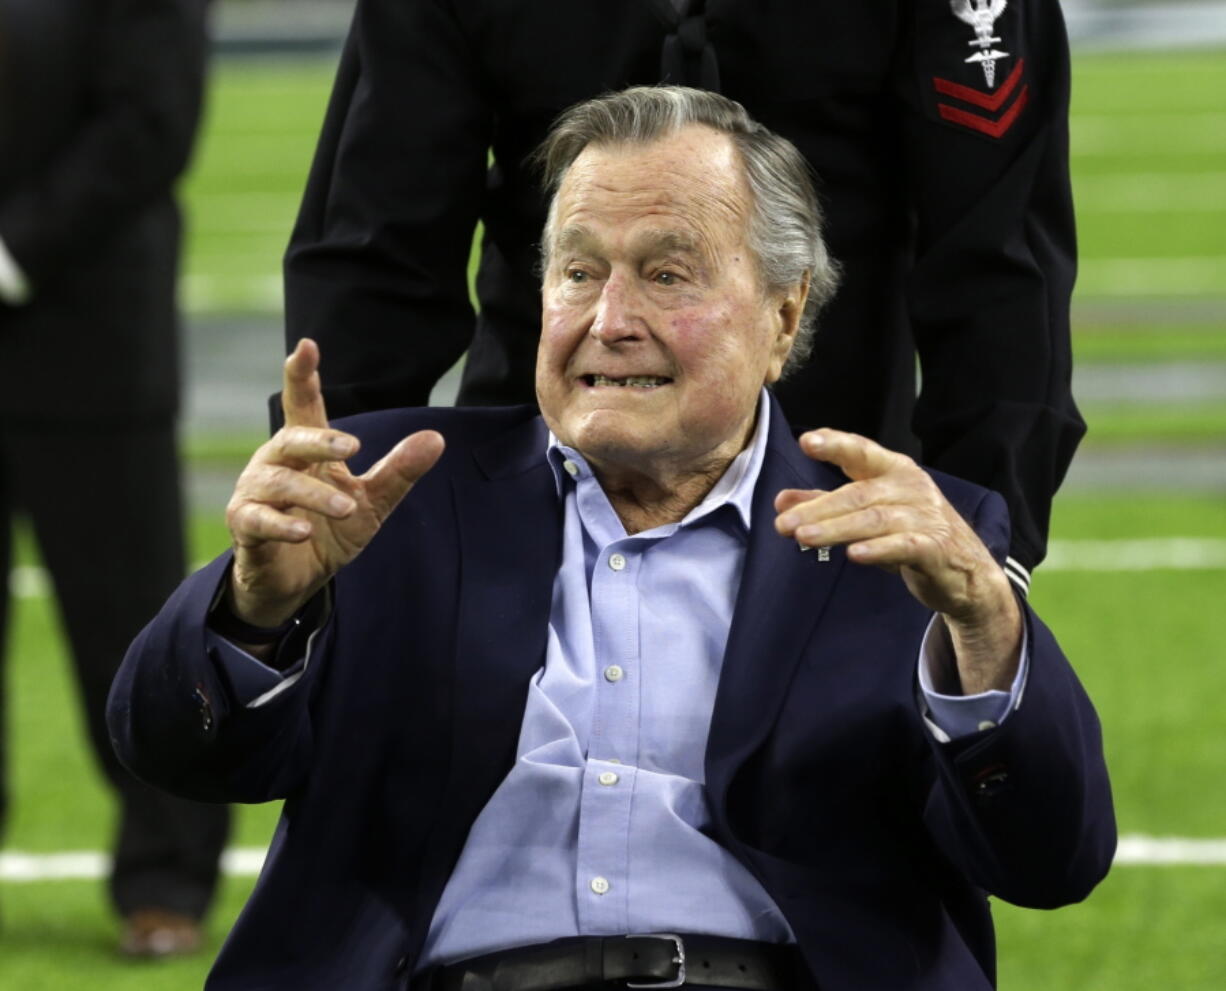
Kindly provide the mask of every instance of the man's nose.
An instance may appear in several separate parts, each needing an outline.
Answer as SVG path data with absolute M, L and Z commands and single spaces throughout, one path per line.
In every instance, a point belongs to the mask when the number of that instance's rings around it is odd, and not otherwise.
M 641 311 L 634 289 L 622 275 L 616 273 L 605 282 L 589 332 L 592 337 L 604 344 L 609 345 L 623 341 L 642 337 L 644 333 Z

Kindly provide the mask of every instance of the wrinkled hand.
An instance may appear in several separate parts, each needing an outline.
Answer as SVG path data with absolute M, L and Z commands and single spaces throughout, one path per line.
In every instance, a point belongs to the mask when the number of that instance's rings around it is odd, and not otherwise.
M 994 688 L 1007 690 L 1016 670 L 1021 639 L 1021 613 L 1004 573 L 977 535 L 949 503 L 928 474 L 907 457 L 854 434 L 824 428 L 801 436 L 801 448 L 809 457 L 837 465 L 852 481 L 830 492 L 792 489 L 781 491 L 775 500 L 777 532 L 809 547 L 844 545 L 851 561 L 877 566 L 899 574 L 913 596 L 926 607 L 942 614 L 953 641 L 962 693 L 971 694 Z
M 319 350 L 315 342 L 304 338 L 285 361 L 282 400 L 286 425 L 256 451 L 238 480 L 225 514 L 236 554 L 229 591 L 231 607 L 241 619 L 258 626 L 277 626 L 290 618 L 345 565 L 365 547 L 397 504 L 438 459 L 444 447 L 441 434 L 424 430 L 406 437 L 362 476 L 354 476 L 343 462 L 358 451 L 359 443 L 355 436 L 328 427 L 318 372 Z

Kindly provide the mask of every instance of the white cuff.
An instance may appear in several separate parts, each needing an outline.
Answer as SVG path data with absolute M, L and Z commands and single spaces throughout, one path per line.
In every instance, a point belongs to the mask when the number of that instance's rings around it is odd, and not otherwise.
M 32 296 L 28 280 L 8 249 L 3 239 L 0 237 L 0 301 L 13 306 L 19 306 L 28 302 Z
M 995 690 L 967 696 L 952 696 L 937 692 L 934 687 L 935 675 L 956 664 L 946 630 L 938 614 L 934 614 L 924 635 L 918 665 L 918 695 L 925 724 L 936 739 L 943 743 L 984 730 L 994 728 L 1005 720 L 1010 712 L 1020 706 L 1029 669 L 1029 645 L 1028 631 L 1023 620 L 1023 633 L 1018 669 L 1008 692 Z
M 1031 579 L 1031 573 L 1015 559 L 1011 556 L 1006 558 L 1004 568 L 1006 575 L 1018 589 L 1024 598 L 1029 594 Z

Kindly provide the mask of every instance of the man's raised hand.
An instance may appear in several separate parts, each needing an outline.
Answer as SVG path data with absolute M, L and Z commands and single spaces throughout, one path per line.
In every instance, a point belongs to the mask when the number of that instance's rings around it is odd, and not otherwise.
M 320 350 L 312 340 L 302 339 L 285 362 L 282 401 L 286 424 L 256 451 L 239 478 L 225 514 L 236 554 L 228 595 L 236 616 L 256 626 L 277 626 L 290 618 L 342 567 L 355 558 L 410 489 L 437 461 L 445 446 L 440 433 L 422 430 L 405 438 L 363 475 L 354 477 L 344 462 L 360 448 L 356 437 L 328 427 L 318 371 Z
M 844 545 L 851 560 L 899 573 L 912 595 L 927 607 L 942 614 L 952 636 L 963 692 L 970 694 L 990 688 L 1007 689 L 1015 670 L 1021 638 L 1021 614 L 1006 577 L 978 536 L 949 503 L 929 475 L 911 459 L 857 435 L 825 428 L 802 435 L 800 445 L 809 457 L 839 466 L 851 481 L 830 492 L 791 489 L 780 492 L 775 500 L 777 532 L 807 546 Z

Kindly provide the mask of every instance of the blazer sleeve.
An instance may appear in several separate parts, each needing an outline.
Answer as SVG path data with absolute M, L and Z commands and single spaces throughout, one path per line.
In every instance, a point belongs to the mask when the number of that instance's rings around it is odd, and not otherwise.
M 185 580 L 154 619 L 133 642 L 116 677 L 108 702 L 107 719 L 113 747 L 125 766 L 148 783 L 191 800 L 219 802 L 260 802 L 285 797 L 303 784 L 311 766 L 313 743 L 309 703 L 332 638 L 332 624 L 326 624 L 316 635 L 305 672 L 292 686 L 257 708 L 244 707 L 206 633 L 206 616 L 229 569 L 231 554 L 225 555 Z
M 102 4 L 86 88 L 88 112 L 65 145 L 36 177 L 0 200 L 0 233 L 35 291 L 44 279 L 80 256 L 96 251 L 98 243 L 158 198 L 166 195 L 189 159 L 201 107 L 206 42 L 204 22 L 206 0 L 109 0 Z
M 1044 558 L 1052 498 L 1086 429 L 1071 395 L 1070 299 L 1075 273 L 1076 246 L 1068 163 L 1069 58 L 1066 32 L 1057 0 L 1010 0 L 993 23 L 994 50 L 1009 55 L 995 63 L 991 85 L 981 64 L 968 61 L 976 31 L 954 14 L 950 0 L 921 0 L 903 5 L 907 28 L 897 96 L 903 107 L 902 155 L 914 228 L 914 260 L 907 287 L 907 303 L 923 378 L 914 418 L 924 463 L 1003 493 L 1014 525 L 1010 556 L 1028 572 Z
M 480 214 L 491 135 L 491 114 L 483 73 L 465 29 L 448 0 L 359 0 L 285 263 L 286 350 L 307 335 L 321 344 L 324 393 L 330 414 L 337 417 L 375 409 L 427 405 L 432 386 L 466 350 L 475 326 L 466 277 L 472 237 Z
M 1047 909 L 1083 899 L 1106 874 L 1113 859 L 1117 840 L 1113 804 L 1103 750 L 1100 724 L 1092 704 L 1050 630 L 1019 596 L 1030 646 L 1030 667 L 1025 685 L 1012 713 L 996 728 L 942 744 L 926 733 L 937 771 L 923 807 L 925 825 L 943 854 L 979 887 L 1012 903 Z M 969 517 L 999 561 L 1008 545 L 1007 516 L 999 496 L 987 492 Z

